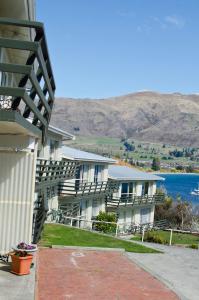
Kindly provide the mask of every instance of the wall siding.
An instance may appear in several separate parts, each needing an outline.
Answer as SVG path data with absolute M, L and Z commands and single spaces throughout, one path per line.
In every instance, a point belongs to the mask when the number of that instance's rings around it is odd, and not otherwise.
M 34 198 L 34 186 L 35 182 L 34 169 L 35 165 L 34 153 L 22 152 L 0 152 L 0 253 L 5 253 L 9 251 L 11 247 L 22 241 L 30 243 L 31 242 L 32 224 L 33 204 Z

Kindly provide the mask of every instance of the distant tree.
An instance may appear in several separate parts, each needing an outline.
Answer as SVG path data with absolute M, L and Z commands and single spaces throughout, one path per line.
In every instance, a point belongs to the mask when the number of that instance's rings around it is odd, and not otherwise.
M 183 157 L 184 155 L 184 151 L 182 151 L 175 149 L 174 151 L 170 151 L 169 153 L 171 156 L 178 157 Z
M 124 143 L 125 149 L 126 151 L 130 151 L 130 152 L 135 150 L 135 146 L 134 145 L 129 143 L 126 141 Z
M 156 158 L 153 158 L 152 164 L 151 169 L 152 167 L 152 170 L 156 171 L 160 170 L 160 159 L 158 157 L 154 157 Z
M 186 167 L 186 172 L 189 173 L 193 173 L 194 171 L 194 170 L 193 166 L 190 165 Z
M 177 165 L 176 168 L 176 170 L 184 170 L 184 167 L 181 165 Z
M 163 156 L 162 155 L 162 160 L 167 160 L 168 158 L 169 157 Z

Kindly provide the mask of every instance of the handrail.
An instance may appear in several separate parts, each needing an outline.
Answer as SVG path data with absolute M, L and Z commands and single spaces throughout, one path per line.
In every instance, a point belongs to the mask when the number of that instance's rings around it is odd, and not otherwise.
M 59 186 L 59 191 L 60 195 L 64 196 L 65 195 L 73 195 L 75 196 L 87 194 L 87 195 L 92 194 L 98 194 L 102 193 L 107 194 L 111 194 L 112 192 L 117 190 L 119 186 L 114 182 L 107 181 L 95 182 L 82 181 L 78 179 L 77 180 L 71 181 L 65 181 L 60 183 Z
M 107 199 L 107 206 L 114 206 L 111 204 L 117 203 L 117 206 L 135 205 L 148 204 L 155 203 L 155 204 L 163 202 L 165 198 L 165 194 L 156 194 L 152 195 L 148 195 L 138 196 L 126 197 L 124 198 L 120 197 L 112 196 Z

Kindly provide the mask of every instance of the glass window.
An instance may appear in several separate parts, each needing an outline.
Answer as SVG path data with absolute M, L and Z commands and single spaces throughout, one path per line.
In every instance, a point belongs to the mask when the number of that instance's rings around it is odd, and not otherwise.
M 128 191 L 128 183 L 122 183 L 121 192 L 121 198 L 123 199 L 127 197 Z
M 103 172 L 104 166 L 100 165 L 95 165 L 94 174 L 94 181 L 95 183 L 103 181 Z
M 148 195 L 149 187 L 149 182 L 145 182 L 143 183 L 142 184 L 142 196 L 147 195 Z
M 149 208 L 142 208 L 140 211 L 140 222 L 141 224 L 145 224 L 150 222 L 150 217 L 151 209 Z

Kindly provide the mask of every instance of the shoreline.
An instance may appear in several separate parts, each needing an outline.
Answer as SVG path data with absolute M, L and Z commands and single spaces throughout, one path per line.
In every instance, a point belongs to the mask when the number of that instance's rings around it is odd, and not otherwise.
M 163 174 L 168 175 L 199 175 L 199 173 L 181 173 L 167 172 L 151 172 L 152 174 L 159 175 L 165 175 Z

